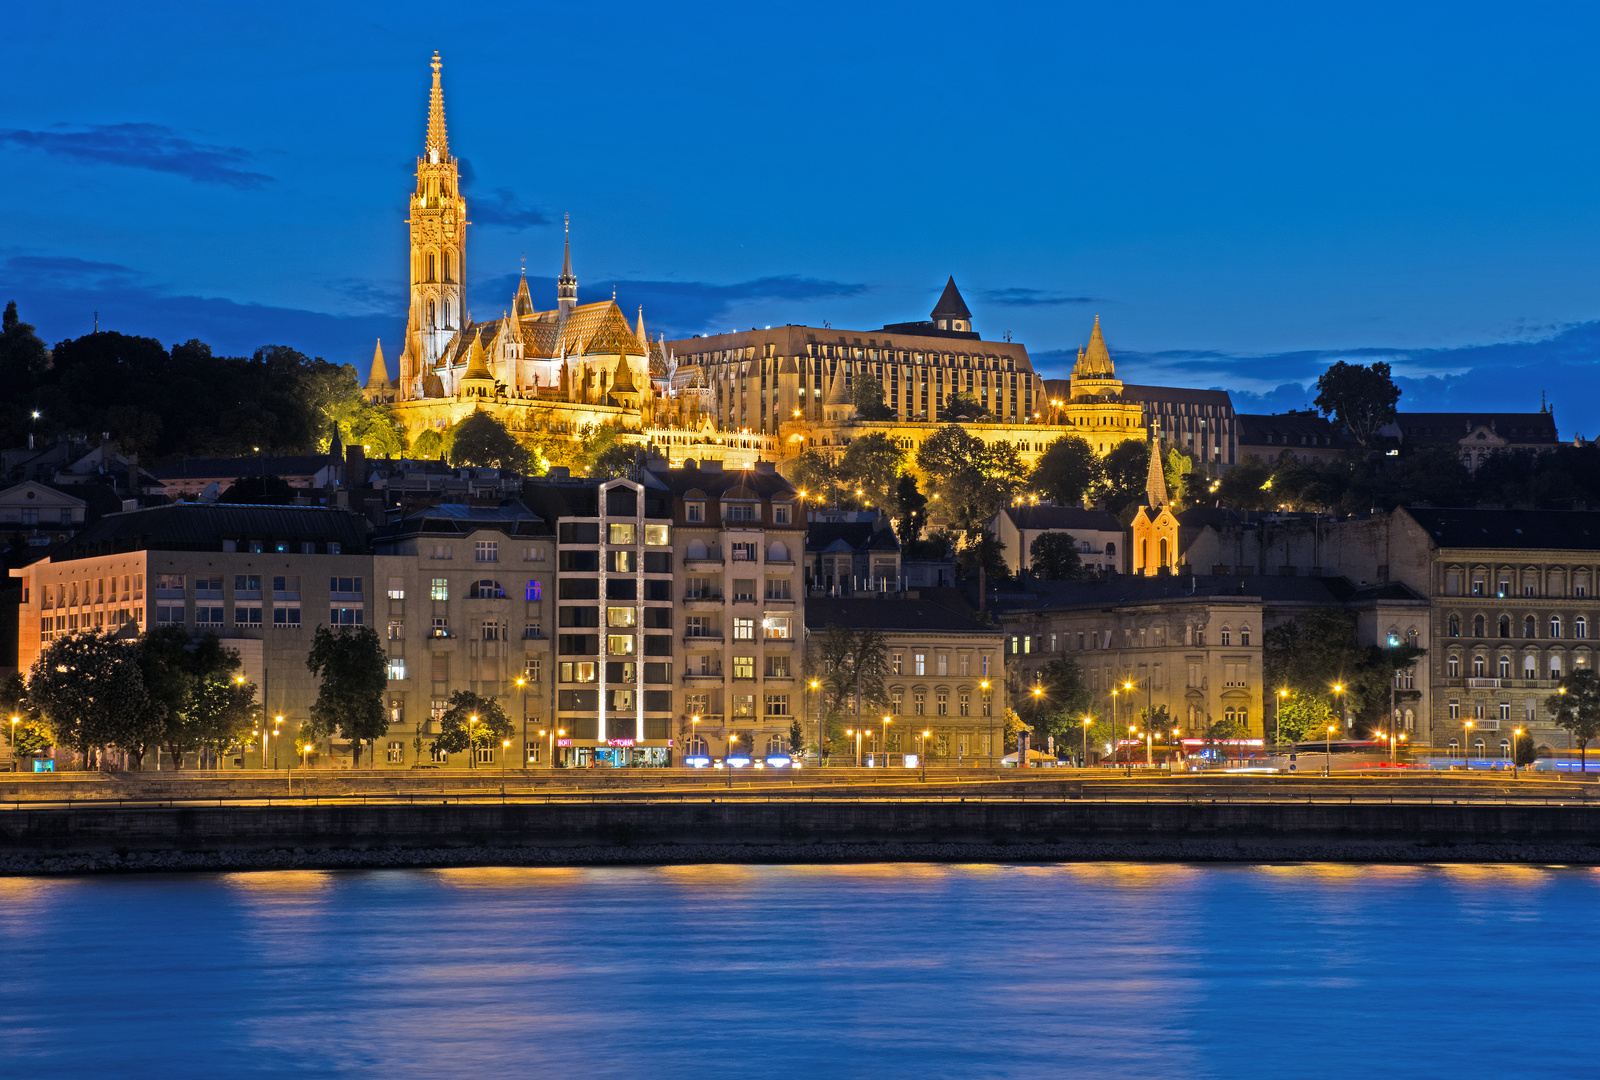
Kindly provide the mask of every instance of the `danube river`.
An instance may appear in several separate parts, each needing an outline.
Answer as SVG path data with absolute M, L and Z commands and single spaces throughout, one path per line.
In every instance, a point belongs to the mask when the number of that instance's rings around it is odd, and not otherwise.
M 38 1077 L 866 1077 L 1535 1077 L 1600 1075 L 1594 1011 L 1600 995 L 1600 869 L 1489 866 L 1203 865 L 875 865 L 832 867 L 737 866 L 589 869 L 488 869 L 0 879 L 0 1072 L 10 1080 Z

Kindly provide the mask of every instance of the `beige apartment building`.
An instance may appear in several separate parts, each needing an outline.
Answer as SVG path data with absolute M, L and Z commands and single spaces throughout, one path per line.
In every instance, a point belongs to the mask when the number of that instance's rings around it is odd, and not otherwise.
M 304 666 L 317 625 L 366 625 L 373 616 L 371 566 L 364 519 L 346 511 L 313 507 L 175 504 L 107 515 L 46 559 L 10 572 L 23 583 L 19 615 L 19 668 L 26 672 L 55 637 L 88 630 L 118 631 L 131 635 L 164 625 L 182 625 L 194 633 L 213 632 L 241 657 L 244 675 L 257 686 L 264 716 L 283 716 L 282 731 L 292 734 L 307 717 L 318 688 Z

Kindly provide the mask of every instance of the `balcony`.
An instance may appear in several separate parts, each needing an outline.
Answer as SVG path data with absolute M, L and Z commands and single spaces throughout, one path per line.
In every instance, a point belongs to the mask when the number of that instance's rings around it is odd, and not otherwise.
M 703 592 L 684 595 L 683 601 L 686 608 L 697 608 L 722 607 L 724 600 L 723 594 L 718 592 Z
M 718 668 L 704 672 L 685 672 L 681 677 L 683 685 L 691 685 L 715 683 L 720 684 L 723 680 L 723 670 Z
M 721 646 L 724 641 L 723 634 L 719 631 L 705 633 L 685 634 L 683 641 L 684 647 L 689 648 L 702 647 Z
M 776 595 L 767 595 L 763 602 L 768 605 L 780 605 L 793 606 L 795 600 L 792 595 L 774 596 Z
M 1470 677 L 1465 680 L 1467 689 L 1500 689 L 1504 683 L 1509 683 L 1510 681 L 1497 678 L 1479 677 Z

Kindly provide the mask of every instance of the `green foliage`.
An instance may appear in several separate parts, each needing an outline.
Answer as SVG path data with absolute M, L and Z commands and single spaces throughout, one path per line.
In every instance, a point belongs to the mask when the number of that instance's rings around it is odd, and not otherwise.
M 1076 435 L 1065 435 L 1049 444 L 1041 456 L 1029 482 L 1041 494 L 1060 506 L 1080 505 L 1084 497 L 1102 478 L 1102 462 L 1086 439 Z
M 482 696 L 470 691 L 458 691 L 452 693 L 445 711 L 440 718 L 440 734 L 434 741 L 434 746 L 447 753 L 457 753 L 472 748 L 499 745 L 513 734 L 514 726 L 495 698 Z M 475 755 L 468 761 L 475 762 Z
M 1142 503 L 1145 497 L 1149 466 L 1150 444 L 1142 440 L 1126 440 L 1113 447 L 1102 460 L 1102 474 L 1093 489 L 1093 497 L 1115 516 Z
M 432 461 L 441 459 L 447 453 L 447 446 L 444 437 L 438 430 L 430 428 L 418 435 L 412 447 L 412 456 L 420 460 Z
M 1336 698 L 1335 685 L 1340 686 L 1352 719 L 1371 727 L 1386 721 L 1394 671 L 1412 666 L 1425 651 L 1404 645 L 1391 648 L 1359 645 L 1353 616 L 1340 608 L 1319 608 L 1269 630 L 1263 636 L 1264 685 L 1273 690 L 1288 688 L 1295 697 Z M 1400 697 L 1416 696 L 1416 691 L 1404 691 Z
M 1532 735 L 1525 732 L 1515 737 L 1515 743 L 1513 751 L 1515 764 L 1522 767 L 1531 766 L 1537 761 L 1537 746 Z
M 957 552 L 957 566 L 963 573 L 982 568 L 989 583 L 1009 581 L 1013 577 L 1004 557 L 1005 545 L 998 537 L 986 531 L 979 530 L 968 534 L 966 543 Z
M 880 381 L 870 374 L 857 374 L 853 380 L 851 397 L 856 410 L 856 419 L 866 421 L 883 421 L 893 419 L 895 415 L 893 410 L 884 402 L 884 390 Z
M 788 738 L 790 753 L 798 757 L 804 752 L 804 744 L 805 740 L 803 728 L 801 721 L 798 716 L 792 720 Z
M 1591 670 L 1575 670 L 1559 680 L 1556 692 L 1547 697 L 1546 706 L 1554 716 L 1556 725 L 1568 731 L 1583 755 L 1585 772 L 1587 744 L 1600 735 L 1600 676 Z
M 1174 445 L 1168 449 L 1164 469 L 1169 498 L 1176 510 L 1181 510 L 1199 503 L 1205 494 L 1205 473 L 1196 473 L 1194 459 Z
M 495 468 L 516 472 L 525 472 L 528 454 L 526 449 L 501 421 L 480 408 L 452 427 L 454 436 L 450 450 L 450 464 Z
M 1272 726 L 1268 734 L 1282 743 L 1304 742 L 1322 738 L 1328 726 L 1341 724 L 1339 714 L 1327 697 L 1314 693 L 1301 693 L 1278 699 L 1278 714 L 1271 720 Z
M 107 633 L 78 633 L 50 642 L 33 665 L 27 685 L 28 699 L 43 718 L 56 744 L 71 747 L 86 759 L 91 748 L 109 744 L 124 749 L 143 746 L 160 733 L 161 723 L 151 709 L 134 646 Z
M 1016 447 L 1009 443 L 986 444 L 957 425 L 946 425 L 924 441 L 917 454 L 916 466 L 928 479 L 940 512 L 949 516 L 958 528 L 969 534 L 979 529 L 1023 487 L 1028 475 Z
M 941 411 L 943 417 L 951 421 L 981 422 L 991 419 L 991 415 L 973 393 L 964 390 L 951 393 Z
M 805 492 L 814 505 L 836 505 L 839 497 L 840 481 L 838 469 L 832 459 L 810 448 L 797 455 L 789 469 L 790 480 L 797 490 Z
M 175 767 L 181 769 L 186 754 L 208 747 L 219 754 L 243 738 L 250 727 L 257 687 L 238 675 L 241 665 L 237 652 L 225 648 L 213 632 L 193 640 L 182 626 L 167 626 L 150 629 L 138 640 L 137 659 L 151 704 L 151 712 L 160 724 L 159 740 L 173 756 Z
M 1093 709 L 1093 697 L 1081 668 L 1075 661 L 1058 656 L 1039 670 L 1037 686 L 1044 692 L 1034 696 L 1032 686 L 1018 687 L 1012 695 L 1038 735 L 1036 742 L 1041 743 L 1048 737 L 1053 737 L 1058 746 L 1070 746 L 1075 741 L 1081 742 L 1083 718 Z
M 825 724 L 823 753 L 830 742 L 842 737 L 845 717 L 877 716 L 889 704 L 883 678 L 888 674 L 887 643 L 882 633 L 871 629 L 856 631 L 829 623 L 807 656 L 807 675 L 820 683 L 820 709 Z
M 387 688 L 387 664 L 382 642 L 372 627 L 331 629 L 318 626 L 306 663 L 308 668 L 320 681 L 317 698 L 310 710 L 309 732 L 318 740 L 328 737 L 336 730 L 352 743 L 353 765 L 359 765 L 361 741 L 379 738 L 389 729 L 384 699 Z
M 1272 487 L 1273 475 L 1271 467 L 1253 455 L 1245 455 L 1243 459 L 1225 472 L 1220 479 L 1214 498 L 1221 506 L 1234 509 L 1261 511 L 1271 509 L 1278 504 Z
M 897 535 L 904 549 L 918 542 L 926 526 L 928 499 L 918 490 L 917 479 L 914 473 L 904 472 L 897 479 L 892 511 L 895 515 Z
M 398 457 L 406 454 L 407 446 L 404 428 L 383 405 L 361 400 L 350 409 L 340 429 L 341 438 L 348 445 L 361 445 L 367 457 Z
M 897 480 L 905 454 L 892 438 L 879 431 L 852 439 L 839 462 L 836 472 L 840 486 L 853 499 L 866 507 L 886 508 L 893 504 Z
M 1075 580 L 1082 576 L 1083 569 L 1077 542 L 1071 535 L 1063 532 L 1047 532 L 1039 535 L 1031 542 L 1029 550 L 1030 569 L 1042 579 L 1054 581 Z
M 41 717 L 28 698 L 25 680 L 20 672 L 15 672 L 0 681 L 0 728 L 8 744 L 12 746 L 13 756 L 39 753 L 51 745 L 49 735 Z M 19 720 L 14 726 L 11 722 L 12 717 Z M 7 313 L 14 314 L 14 304 Z
M 1390 366 L 1385 362 L 1379 361 L 1367 366 L 1339 361 L 1324 372 L 1317 381 L 1318 394 L 1313 404 L 1325 415 L 1334 415 L 1364 450 L 1371 448 L 1377 436 L 1378 429 L 1393 420 L 1401 392 L 1390 376 Z

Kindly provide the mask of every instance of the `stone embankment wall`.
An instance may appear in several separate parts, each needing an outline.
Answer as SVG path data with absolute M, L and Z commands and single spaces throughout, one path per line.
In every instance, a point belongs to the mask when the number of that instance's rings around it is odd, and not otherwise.
M 723 801 L 206 807 L 29 809 L 0 812 L 0 873 L 165 869 L 708 862 L 925 861 L 1034 861 L 1082 859 L 1600 862 L 1600 805 L 1242 803 L 1238 802 L 938 801 L 742 800 Z

